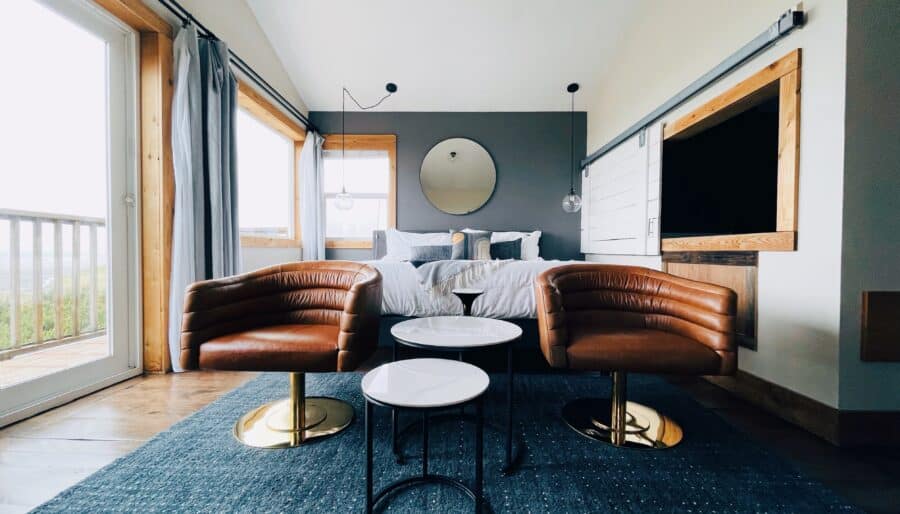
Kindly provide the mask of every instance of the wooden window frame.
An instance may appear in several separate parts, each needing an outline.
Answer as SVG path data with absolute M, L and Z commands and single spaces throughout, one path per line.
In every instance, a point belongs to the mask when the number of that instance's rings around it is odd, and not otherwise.
M 300 180 L 299 173 L 301 152 L 306 135 L 306 131 L 298 124 L 250 86 L 242 81 L 238 82 L 238 106 L 267 126 L 286 137 L 293 142 L 294 154 L 292 176 L 293 191 L 292 214 L 293 231 L 290 237 L 272 237 L 253 235 L 240 235 L 241 247 L 256 248 L 301 248 L 300 201 Z
M 686 137 L 731 117 L 733 112 L 763 96 L 774 96 L 769 92 L 774 90 L 779 99 L 779 130 L 778 139 L 776 232 L 673 238 L 662 238 L 661 251 L 727 251 L 731 250 L 764 251 L 796 251 L 797 234 L 799 169 L 800 88 L 801 50 L 796 49 L 785 56 L 689 113 L 665 126 L 663 139 Z
M 323 150 L 335 150 L 340 149 L 343 142 L 347 150 L 383 150 L 388 153 L 389 161 L 389 184 L 387 204 L 387 228 L 396 228 L 396 192 L 397 184 L 396 173 L 397 169 L 396 162 L 396 135 L 390 134 L 348 134 L 344 136 L 340 134 L 330 134 L 325 136 Z M 326 248 L 339 249 L 372 249 L 372 239 L 326 238 Z

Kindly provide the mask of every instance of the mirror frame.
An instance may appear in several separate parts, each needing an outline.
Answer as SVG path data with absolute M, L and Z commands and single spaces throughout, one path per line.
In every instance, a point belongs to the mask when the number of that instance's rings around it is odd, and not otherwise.
M 442 213 L 455 216 L 464 216 L 479 211 L 491 200 L 497 189 L 498 177 L 498 172 L 496 162 L 490 151 L 478 141 L 469 137 L 463 136 L 451 136 L 444 137 L 432 144 L 426 152 L 420 163 L 418 177 L 420 190 L 430 205 Z M 487 154 L 491 161 L 494 171 L 494 182 L 493 187 L 490 193 L 480 205 L 467 212 L 461 213 L 454 213 L 446 211 L 434 203 L 425 191 L 422 181 L 422 169 L 428 156 L 435 147 L 444 142 L 453 139 L 463 139 L 475 144 L 482 148 Z

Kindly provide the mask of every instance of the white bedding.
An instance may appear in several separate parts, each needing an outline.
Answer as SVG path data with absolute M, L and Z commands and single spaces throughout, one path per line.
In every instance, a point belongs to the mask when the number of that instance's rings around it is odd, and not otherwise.
M 475 300 L 471 315 L 502 319 L 536 318 L 536 311 L 533 285 L 535 277 L 545 270 L 565 264 L 581 263 L 585 261 L 510 260 L 506 261 L 485 261 L 485 267 L 478 278 L 457 282 L 454 287 L 472 287 L 484 289 L 485 293 Z M 383 277 L 383 294 L 382 315 L 395 315 L 419 317 L 462 314 L 462 303 L 451 293 L 444 293 L 439 288 L 429 289 L 422 283 L 419 274 L 414 266 L 408 262 L 384 260 L 366 261 L 378 269 Z

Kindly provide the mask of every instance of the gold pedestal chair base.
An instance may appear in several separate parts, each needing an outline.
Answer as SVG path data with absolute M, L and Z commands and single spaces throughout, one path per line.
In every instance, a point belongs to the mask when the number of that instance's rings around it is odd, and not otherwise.
M 619 447 L 647 449 L 661 449 L 670 448 L 680 443 L 683 437 L 683 431 L 678 424 L 666 416 L 649 407 L 633 402 L 626 401 L 626 380 L 624 372 L 613 372 L 613 394 L 611 399 L 589 398 L 578 399 L 568 403 L 563 408 L 562 416 L 567 424 L 573 429 L 586 437 Z
M 348 427 L 354 417 L 353 408 L 347 403 L 338 399 L 323 397 L 305 397 L 304 375 L 300 373 L 291 373 L 291 398 L 271 402 L 255 409 L 241 417 L 235 425 L 233 434 L 237 440 L 246 445 L 259 448 L 287 448 L 299 446 L 313 439 L 335 434 Z

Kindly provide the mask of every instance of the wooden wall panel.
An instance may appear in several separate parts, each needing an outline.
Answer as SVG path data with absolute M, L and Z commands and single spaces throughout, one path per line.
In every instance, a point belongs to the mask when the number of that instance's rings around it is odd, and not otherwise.
M 171 146 L 172 60 L 172 40 L 163 33 L 145 32 L 141 34 L 140 66 L 141 70 L 141 128 L 142 262 L 143 316 L 143 360 L 145 372 L 164 373 L 171 369 L 167 340 L 169 287 L 171 262 L 172 221 L 174 210 L 174 177 Z
M 671 238 L 663 238 L 661 244 L 662 252 L 711 251 L 732 251 L 736 250 L 753 251 L 792 251 L 796 249 L 796 231 L 780 232 L 689 237 Z
M 777 198 L 776 231 L 797 231 L 797 221 L 799 186 L 800 104 L 800 77 L 799 70 L 795 70 L 783 76 L 779 82 L 779 116 L 777 188 Z
M 738 265 L 699 264 L 676 262 L 664 262 L 664 270 L 668 273 L 693 280 L 714 284 L 729 288 L 736 292 L 738 297 L 736 323 L 739 344 L 752 349 L 756 349 L 757 289 L 757 267 L 753 265 L 748 266 Z

